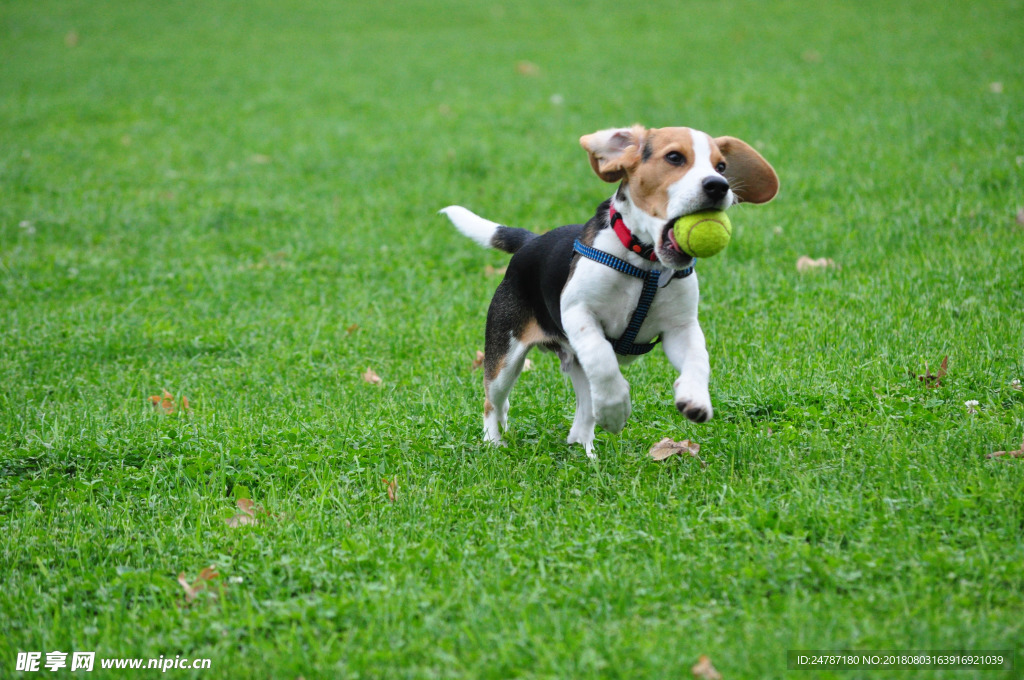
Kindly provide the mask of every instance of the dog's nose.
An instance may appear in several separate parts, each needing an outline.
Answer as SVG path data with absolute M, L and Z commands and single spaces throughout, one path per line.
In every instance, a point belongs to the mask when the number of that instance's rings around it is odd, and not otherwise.
M 705 193 L 712 200 L 718 201 L 725 197 L 730 188 L 728 182 L 723 178 L 715 176 L 710 176 L 702 179 L 702 186 Z

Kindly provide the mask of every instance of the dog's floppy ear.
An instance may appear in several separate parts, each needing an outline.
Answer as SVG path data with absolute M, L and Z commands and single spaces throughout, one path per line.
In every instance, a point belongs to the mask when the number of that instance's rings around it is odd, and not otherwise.
M 741 202 L 765 203 L 771 200 L 777 194 L 779 187 L 779 180 L 772 166 L 756 151 L 742 140 L 728 136 L 715 138 L 715 142 L 726 159 L 727 168 L 723 174 L 727 179 L 733 192 Z
M 625 177 L 629 168 L 637 164 L 640 159 L 640 151 L 646 131 L 642 126 L 635 125 L 630 128 L 616 128 L 599 131 L 580 138 L 580 144 L 588 153 L 590 163 L 595 173 L 605 182 L 616 182 Z

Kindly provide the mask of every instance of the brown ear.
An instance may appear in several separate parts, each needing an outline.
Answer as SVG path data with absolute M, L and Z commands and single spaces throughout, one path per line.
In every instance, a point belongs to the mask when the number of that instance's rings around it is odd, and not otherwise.
M 742 140 L 727 136 L 714 139 L 726 160 L 727 167 L 724 173 L 734 193 L 740 201 L 758 204 L 768 202 L 777 194 L 779 187 L 779 180 L 772 166 L 756 151 Z
M 595 173 L 605 182 L 615 182 L 625 178 L 628 169 L 636 165 L 640 159 L 640 150 L 646 130 L 641 126 L 635 125 L 630 128 L 616 128 L 599 131 L 580 138 L 580 144 L 588 153 L 590 163 Z

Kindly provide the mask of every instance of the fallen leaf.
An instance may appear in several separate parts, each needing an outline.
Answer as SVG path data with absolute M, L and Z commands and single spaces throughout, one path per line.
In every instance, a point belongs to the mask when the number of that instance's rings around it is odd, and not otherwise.
M 212 580 L 218 576 L 218 574 L 213 566 L 203 568 L 196 580 L 189 583 L 185 576 L 185 572 L 180 572 L 177 578 L 178 583 L 182 586 L 185 591 L 186 604 L 194 601 L 200 592 L 207 590 Z M 210 595 L 215 598 L 216 594 L 211 591 Z
M 680 442 L 673 441 L 667 436 L 650 448 L 649 455 L 656 461 L 663 461 L 672 456 L 677 454 L 681 455 L 686 454 L 697 459 L 702 468 L 707 468 L 706 462 L 699 457 L 698 453 L 700 449 L 700 445 L 687 439 Z
M 237 500 L 236 504 L 241 513 L 225 520 L 226 524 L 233 529 L 242 526 L 256 525 L 260 522 L 256 517 L 256 512 L 264 512 L 260 506 L 256 506 L 251 499 L 243 498 Z
M 346 328 L 346 334 L 351 335 L 359 330 L 360 330 L 360 326 L 356 323 L 352 323 L 351 325 Z
M 489 264 L 485 266 L 484 272 L 486 276 L 504 275 L 507 271 L 507 267 L 496 268 Z
M 225 520 L 228 527 L 232 528 L 236 528 L 244 526 L 256 525 L 260 522 L 256 518 L 245 514 L 239 514 Z
M 483 365 L 485 358 L 484 352 L 477 350 L 476 353 L 475 358 L 472 363 L 472 370 L 478 369 Z
M 148 399 L 155 410 L 168 414 L 172 414 L 179 410 L 179 406 L 175 404 L 175 399 L 173 395 L 166 390 L 162 390 L 162 395 L 151 395 Z M 190 411 L 189 401 L 187 397 L 182 397 L 180 401 L 180 411 L 185 412 Z
M 1018 450 L 1010 451 L 997 451 L 985 456 L 987 458 L 996 458 L 1000 457 L 1017 458 L 1024 458 L 1024 437 L 1022 437 L 1021 445 Z
M 804 272 L 815 269 L 836 268 L 836 263 L 830 258 L 820 258 L 814 259 L 807 256 L 802 256 L 797 260 L 796 267 L 799 272 Z
M 394 503 L 396 498 L 397 484 L 395 479 L 389 480 L 383 477 L 382 480 L 386 485 L 387 489 L 387 493 L 389 502 Z
M 362 379 L 369 384 L 378 385 L 382 384 L 382 379 L 376 372 L 369 368 L 367 368 L 366 372 L 362 374 Z
M 166 413 L 173 413 L 174 409 L 174 404 L 173 395 L 172 395 L 164 389 L 162 396 L 158 395 L 153 395 L 148 398 L 155 410 L 162 410 Z
M 521 75 L 531 77 L 539 75 L 540 71 L 540 67 L 536 64 L 532 62 L 524 60 L 516 62 L 516 71 Z
M 922 382 L 929 388 L 936 388 L 941 386 L 942 379 L 946 377 L 948 366 L 948 354 L 943 358 L 937 373 L 932 375 L 927 363 L 925 364 L 926 370 L 924 375 L 915 375 L 912 371 L 910 374 Z
M 691 668 L 691 673 L 696 680 L 722 680 L 722 676 L 712 664 L 708 655 L 701 655 L 698 659 L 697 663 Z

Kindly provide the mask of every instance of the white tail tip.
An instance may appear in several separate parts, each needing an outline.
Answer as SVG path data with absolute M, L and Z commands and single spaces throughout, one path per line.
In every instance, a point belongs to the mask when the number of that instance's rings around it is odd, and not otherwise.
M 439 214 L 444 214 L 460 232 L 485 247 L 492 247 L 491 241 L 495 232 L 500 225 L 480 217 L 464 207 L 453 205 L 440 209 Z

